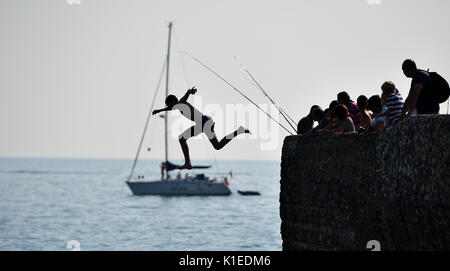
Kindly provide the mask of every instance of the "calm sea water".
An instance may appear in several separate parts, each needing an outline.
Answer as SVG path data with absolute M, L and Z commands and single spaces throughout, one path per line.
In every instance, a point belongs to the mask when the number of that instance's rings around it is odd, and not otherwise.
M 217 167 L 203 171 L 209 176 L 225 173 L 231 169 L 233 173 L 230 188 L 234 194 L 230 196 L 210 197 L 194 196 L 174 197 L 152 196 L 134 196 L 124 182 L 131 165 L 131 160 L 85 159 L 11 159 L 1 158 L 0 163 L 0 250 L 67 250 L 66 245 L 69 240 L 77 240 L 81 246 L 81 250 L 281 250 L 279 207 L 279 162 L 243 161 L 219 161 Z M 153 160 L 141 160 L 136 171 L 149 180 L 160 177 L 159 161 Z M 262 196 L 241 196 L 236 190 L 258 190 Z

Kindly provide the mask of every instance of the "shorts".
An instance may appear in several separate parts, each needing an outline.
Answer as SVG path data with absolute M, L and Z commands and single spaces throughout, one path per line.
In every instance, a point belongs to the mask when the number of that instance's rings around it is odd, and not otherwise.
M 179 139 L 184 139 L 186 140 L 190 138 L 190 137 L 194 137 L 202 133 L 206 133 L 205 134 L 209 140 L 210 140 L 216 137 L 214 129 L 215 124 L 211 117 L 207 116 L 208 115 L 203 115 L 202 117 L 202 121 L 200 122 L 196 122 L 196 124 L 184 131 L 179 137 Z
M 440 111 L 440 107 L 439 104 L 433 96 L 427 95 L 420 95 L 416 105 L 417 113 L 418 114 L 428 114 L 435 113 Z

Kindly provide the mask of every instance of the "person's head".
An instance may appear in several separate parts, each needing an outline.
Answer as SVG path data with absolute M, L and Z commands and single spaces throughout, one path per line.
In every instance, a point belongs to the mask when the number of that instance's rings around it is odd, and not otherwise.
M 318 108 L 320 108 L 320 106 L 318 105 L 313 105 L 310 109 L 310 114 L 308 115 L 312 116 L 314 110 Z
M 340 103 L 336 100 L 333 100 L 329 105 L 328 109 L 329 108 L 331 110 L 332 110 Z
M 349 115 L 349 114 L 348 110 L 346 106 L 342 104 L 338 104 L 334 109 L 334 116 L 338 118 L 339 119 L 344 119 L 348 117 Z
M 333 100 L 330 104 L 328 108 L 328 113 L 330 117 L 333 117 L 334 108 L 338 105 L 339 105 L 339 102 L 337 100 Z
M 391 81 L 387 81 L 383 83 L 381 87 L 383 94 L 383 95 L 387 96 L 388 95 L 396 92 L 396 88 L 395 84 Z
M 368 101 L 368 107 L 372 112 L 376 113 L 380 113 L 382 109 L 382 104 L 381 97 L 378 95 L 373 95 L 375 96 L 371 96 Z
M 343 91 L 339 93 L 338 92 L 337 99 L 340 104 L 344 104 L 344 105 L 350 102 L 350 97 L 348 93 L 344 91 Z
M 367 108 L 368 98 L 366 96 L 362 95 L 358 97 L 357 101 L 357 105 L 360 110 L 365 110 Z
M 165 104 L 170 108 L 171 108 L 176 104 L 178 103 L 178 98 L 174 95 L 168 95 L 165 100 Z
M 417 67 L 415 62 L 411 59 L 407 59 L 403 62 L 402 67 L 403 73 L 404 73 L 406 77 L 411 78 L 413 77 L 417 70 Z
M 320 107 L 315 108 L 312 112 L 311 117 L 313 120 L 314 121 L 319 121 L 323 118 L 324 114 L 324 112 L 322 108 Z

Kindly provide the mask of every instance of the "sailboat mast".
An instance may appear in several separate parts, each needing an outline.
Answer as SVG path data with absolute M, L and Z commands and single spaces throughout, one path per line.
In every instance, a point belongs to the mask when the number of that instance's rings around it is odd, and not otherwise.
M 170 22 L 168 26 L 169 28 L 168 42 L 168 46 L 166 64 L 166 93 L 165 97 L 167 97 L 169 92 L 169 74 L 170 58 L 171 38 L 172 26 L 172 22 Z M 167 169 L 168 161 L 168 111 L 165 111 L 165 166 L 166 178 L 168 178 L 168 167 Z

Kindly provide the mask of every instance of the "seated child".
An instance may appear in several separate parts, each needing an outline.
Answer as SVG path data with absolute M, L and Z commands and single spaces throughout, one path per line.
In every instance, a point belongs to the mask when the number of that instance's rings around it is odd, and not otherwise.
M 360 120 L 361 128 L 362 128 L 367 131 L 371 130 L 370 129 L 370 126 L 372 119 L 370 115 L 370 113 L 367 108 L 368 104 L 368 100 L 366 96 L 362 95 L 358 97 L 357 102 L 358 107 L 361 113 L 361 122 Z
M 401 95 L 396 88 L 394 83 L 391 81 L 386 81 L 381 87 L 381 88 L 383 92 L 383 96 L 386 97 L 386 107 L 388 108 L 385 113 L 384 111 L 384 116 L 387 116 L 389 119 L 389 124 L 392 125 L 396 123 L 400 118 L 402 111 L 403 106 L 404 104 L 403 99 Z
M 379 95 L 375 95 L 371 97 L 370 97 L 368 101 L 368 108 L 374 113 L 374 117 L 371 124 L 371 130 L 381 131 L 385 128 L 386 124 L 385 116 L 382 114 L 387 111 L 387 107 L 383 107 L 382 103 L 381 98 Z

